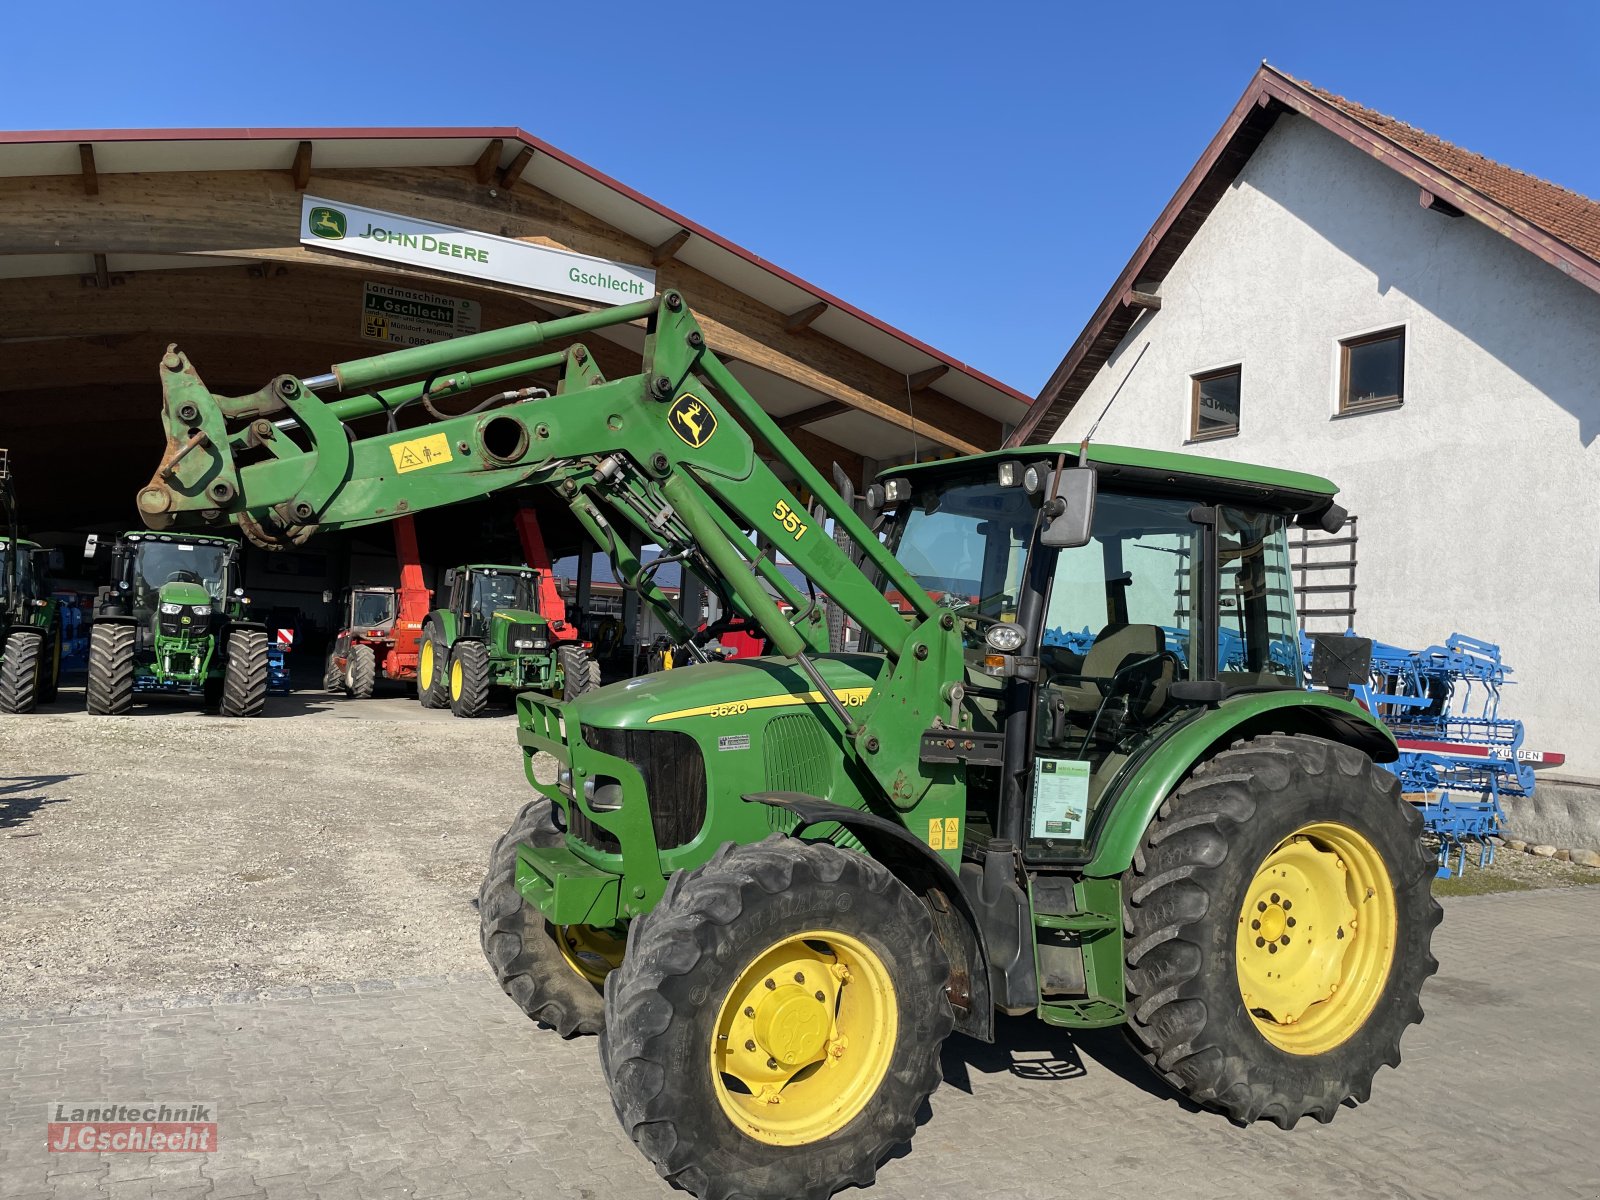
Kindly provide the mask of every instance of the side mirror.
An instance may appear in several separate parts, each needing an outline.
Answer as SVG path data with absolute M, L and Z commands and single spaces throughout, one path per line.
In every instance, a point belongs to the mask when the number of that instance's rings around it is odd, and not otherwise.
M 1091 538 L 1097 482 L 1096 471 L 1091 467 L 1069 467 L 1055 473 L 1046 489 L 1042 509 L 1043 525 L 1040 538 L 1044 545 L 1061 548 L 1073 548 L 1086 545 Z
M 94 559 L 98 551 L 99 543 L 98 535 L 94 533 L 88 534 L 85 542 L 83 556 L 85 560 L 90 560 Z
M 449 587 L 454 585 L 457 573 L 456 568 L 448 568 L 445 573 L 444 580 L 445 586 Z
M 328 589 L 324 589 L 321 594 L 321 599 L 324 604 L 328 604 L 333 602 L 333 592 Z

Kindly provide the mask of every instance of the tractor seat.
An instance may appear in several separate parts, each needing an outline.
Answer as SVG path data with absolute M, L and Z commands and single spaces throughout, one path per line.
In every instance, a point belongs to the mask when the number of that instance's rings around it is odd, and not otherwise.
M 1113 624 L 1101 629 L 1084 658 L 1081 674 L 1052 684 L 1052 691 L 1069 712 L 1092 718 L 1109 695 L 1127 695 L 1136 702 L 1135 716 L 1147 718 L 1160 711 L 1166 702 L 1168 689 L 1175 676 L 1175 660 L 1166 650 L 1164 631 L 1154 624 Z

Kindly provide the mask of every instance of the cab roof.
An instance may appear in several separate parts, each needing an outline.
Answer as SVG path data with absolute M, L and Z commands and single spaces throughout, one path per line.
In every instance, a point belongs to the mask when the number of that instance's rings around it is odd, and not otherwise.
M 13 539 L 0 533 L 0 545 L 9 545 L 14 544 L 23 548 L 34 549 L 38 549 L 42 548 L 40 544 L 24 538 L 18 538 L 13 544 Z
M 977 464 L 1013 459 L 1024 461 L 1064 456 L 1070 465 L 1092 465 L 1105 486 L 1114 482 L 1134 491 L 1180 491 L 1252 499 L 1294 512 L 1324 507 L 1339 490 L 1331 480 L 1307 473 L 1197 455 L 1097 443 L 1091 444 L 1081 459 L 1079 444 L 1052 443 L 1005 449 L 982 454 L 893 467 L 881 473 L 880 478 L 958 470 Z
M 131 541 L 156 541 L 172 543 L 206 544 L 213 545 L 238 547 L 241 543 L 236 539 L 201 533 L 170 533 L 147 530 L 136 530 L 123 533 L 122 538 Z

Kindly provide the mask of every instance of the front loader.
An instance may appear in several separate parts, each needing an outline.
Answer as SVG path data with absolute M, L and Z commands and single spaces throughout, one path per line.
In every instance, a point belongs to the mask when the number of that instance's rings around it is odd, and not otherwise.
M 51 594 L 47 576 L 49 550 L 21 537 L 19 514 L 7 449 L 0 448 L 0 715 L 32 712 L 39 703 L 52 703 L 58 694 L 63 644 L 61 604 Z
M 162 362 L 167 455 L 137 504 L 155 529 L 233 522 L 267 546 L 526 485 L 550 489 L 694 658 L 717 629 L 688 630 L 618 527 L 631 527 L 704 582 L 722 612 L 765 636 L 768 656 L 692 665 L 559 700 L 526 692 L 516 701 L 525 771 L 537 793 L 493 850 L 480 898 L 482 947 L 512 1001 L 562 1034 L 600 1033 L 601 1064 L 623 1127 L 664 1176 L 700 1196 L 817 1197 L 869 1181 L 940 1081 L 940 1044 L 951 1031 L 992 1041 L 997 1011 L 1069 1028 L 1126 1027 L 1140 1056 L 1177 1091 L 1240 1122 L 1331 1120 L 1346 1102 L 1362 1100 L 1414 1021 L 1439 912 L 1416 818 L 1379 764 L 1397 753 L 1382 725 L 1341 694 L 1303 689 L 1286 548 L 1291 524 L 1337 528 L 1343 518 L 1329 481 L 1296 472 L 1110 446 L 1042 446 L 892 469 L 866 493 L 867 520 L 842 499 L 714 355 L 679 293 L 340 364 L 323 376 L 281 376 L 250 397 L 214 396 L 176 349 Z M 644 327 L 639 374 L 603 380 L 577 337 L 622 323 Z M 378 413 L 421 418 L 426 422 L 365 437 L 347 424 Z M 861 631 L 856 652 L 829 649 L 830 605 Z M 447 415 L 450 396 L 494 387 L 469 413 Z M 759 545 L 774 545 L 806 582 L 797 585 Z M 1077 650 L 1045 636 L 1089 626 Z M 760 457 L 761 445 L 795 475 L 789 486 Z M 1243 654 L 1218 656 L 1225 624 Z

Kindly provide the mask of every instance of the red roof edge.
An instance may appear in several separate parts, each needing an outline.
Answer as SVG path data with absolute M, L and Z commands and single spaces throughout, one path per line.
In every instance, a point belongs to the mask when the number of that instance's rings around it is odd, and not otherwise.
M 1226 155 L 1239 142 L 1255 114 L 1288 111 L 1304 116 L 1592 289 L 1600 293 L 1600 262 L 1522 217 L 1446 171 L 1342 111 L 1302 83 L 1263 62 L 1224 123 L 1155 222 L 1121 274 L 1006 442 L 1011 447 L 1025 444 L 1045 421 L 1063 421 L 1076 403 L 1076 394 L 1063 400 L 1065 390 L 1088 382 L 1079 373 L 1089 364 L 1096 370 L 1126 334 L 1139 313 L 1124 304 L 1125 293 L 1142 277 L 1158 248 L 1176 259 L 1217 201 L 1197 202 L 1197 194 L 1215 171 L 1222 170 L 1231 181 L 1245 165 L 1249 152 L 1231 163 Z M 1181 217 L 1196 218 L 1186 233 L 1176 228 Z
M 516 141 L 551 158 L 647 208 L 678 226 L 876 329 L 1026 406 L 1033 398 L 968 364 L 958 360 L 700 225 L 577 158 L 516 127 L 419 127 L 413 128 L 298 128 L 0 131 L 0 145 L 102 142 L 199 141 L 474 139 Z

